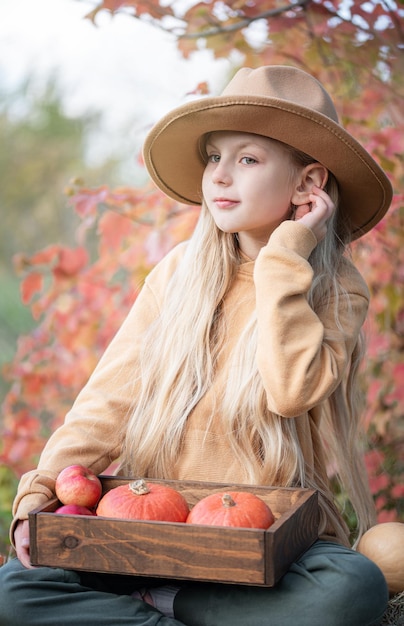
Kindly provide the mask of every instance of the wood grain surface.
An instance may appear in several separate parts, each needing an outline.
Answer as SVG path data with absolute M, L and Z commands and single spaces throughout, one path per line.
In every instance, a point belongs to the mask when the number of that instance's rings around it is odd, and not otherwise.
M 178 523 L 126 520 L 98 517 L 67 515 L 57 515 L 52 512 L 61 504 L 55 499 L 29 514 L 31 549 L 31 560 L 34 565 L 60 566 L 69 569 L 139 575 L 159 578 L 194 579 L 202 581 L 273 586 L 286 571 L 291 563 L 297 558 L 318 538 L 318 511 L 317 492 L 309 489 L 287 489 L 230 484 L 207 483 L 184 481 L 158 481 L 151 481 L 170 485 L 183 494 L 191 508 L 198 500 L 211 493 L 242 490 L 252 492 L 261 497 L 270 507 L 277 521 L 267 530 L 238 528 L 229 528 Z M 104 492 L 130 480 L 101 476 Z

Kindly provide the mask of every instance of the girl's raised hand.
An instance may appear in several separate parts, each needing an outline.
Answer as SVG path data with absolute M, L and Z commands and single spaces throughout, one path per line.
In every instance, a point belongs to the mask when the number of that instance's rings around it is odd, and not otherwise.
M 295 213 L 294 219 L 304 224 L 311 229 L 319 242 L 326 236 L 328 222 L 335 210 L 335 206 L 329 195 L 322 189 L 316 186 L 314 186 L 309 196 L 310 204 L 306 204 L 298 206 Z

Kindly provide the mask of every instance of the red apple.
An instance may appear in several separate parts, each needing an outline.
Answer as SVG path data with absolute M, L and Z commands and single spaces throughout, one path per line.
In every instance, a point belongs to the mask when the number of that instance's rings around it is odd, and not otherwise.
M 102 487 L 100 480 L 91 470 L 81 465 L 71 465 L 62 470 L 57 477 L 55 487 L 56 494 L 61 503 L 65 505 L 73 504 L 90 508 L 95 507 L 101 497 Z
M 57 509 L 56 509 L 55 513 L 58 514 L 84 515 L 88 515 L 95 516 L 95 512 L 86 507 L 78 505 L 72 504 L 67 505 L 63 505 Z

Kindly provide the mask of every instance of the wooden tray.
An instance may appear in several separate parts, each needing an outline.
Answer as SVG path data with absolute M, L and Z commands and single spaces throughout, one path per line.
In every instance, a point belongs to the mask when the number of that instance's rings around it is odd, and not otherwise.
M 146 576 L 150 577 L 267 586 L 273 586 L 288 569 L 291 563 L 299 557 L 318 537 L 319 514 L 317 492 L 310 489 L 280 488 L 184 481 L 149 480 L 172 486 L 184 495 L 190 507 L 203 497 L 217 491 L 248 491 L 260 496 L 270 507 L 275 517 L 275 523 L 267 530 L 205 526 L 179 523 L 125 520 L 91 516 L 57 515 L 52 512 L 61 504 L 55 499 L 29 513 L 31 562 L 35 565 L 55 566 L 70 569 Z M 130 480 L 109 476 L 100 476 L 104 492 Z

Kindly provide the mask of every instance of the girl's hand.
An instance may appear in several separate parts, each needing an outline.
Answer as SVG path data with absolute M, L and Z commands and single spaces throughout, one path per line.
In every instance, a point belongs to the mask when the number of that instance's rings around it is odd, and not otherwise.
M 314 186 L 309 196 L 310 204 L 301 205 L 297 207 L 294 219 L 304 224 L 311 229 L 319 242 L 325 237 L 327 230 L 327 225 L 328 221 L 335 211 L 335 206 L 330 197 L 324 190 L 316 186 Z
M 19 521 L 15 529 L 14 538 L 15 545 L 17 556 L 22 565 L 23 565 L 27 568 L 33 568 L 30 562 L 29 537 L 29 524 L 28 520 L 22 520 L 24 521 Z

